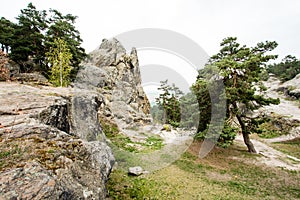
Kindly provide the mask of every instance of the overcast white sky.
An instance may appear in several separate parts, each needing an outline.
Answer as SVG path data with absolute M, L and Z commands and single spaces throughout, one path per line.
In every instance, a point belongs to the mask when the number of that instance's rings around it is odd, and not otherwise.
M 274 40 L 280 43 L 275 53 L 279 54 L 280 59 L 289 53 L 299 58 L 300 54 L 300 1 L 296 0 L 220 0 L 129 0 L 111 0 L 107 1 L 95 0 L 86 0 L 82 1 L 68 0 L 35 0 L 29 1 L 23 0 L 0 0 L 2 7 L 0 16 L 12 20 L 20 13 L 20 9 L 26 8 L 29 2 L 32 2 L 36 6 L 38 10 L 53 8 L 58 10 L 65 14 L 69 13 L 79 17 L 77 21 L 76 25 L 81 34 L 83 41 L 83 47 L 89 52 L 96 48 L 101 42 L 102 38 L 110 38 L 123 32 L 139 28 L 162 28 L 172 30 L 185 35 L 196 42 L 210 55 L 217 53 L 219 49 L 219 44 L 223 38 L 230 36 L 234 36 L 238 37 L 239 42 L 248 45 L 254 45 L 258 42 L 268 40 Z

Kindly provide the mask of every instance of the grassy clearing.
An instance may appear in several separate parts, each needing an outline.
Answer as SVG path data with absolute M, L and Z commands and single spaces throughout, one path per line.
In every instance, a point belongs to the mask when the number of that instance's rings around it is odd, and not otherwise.
M 136 153 L 147 153 L 152 151 L 161 149 L 164 145 L 163 143 L 163 139 L 157 136 L 150 136 L 145 139 L 145 141 L 141 142 L 134 142 L 128 137 L 124 135 L 120 134 L 116 135 L 116 136 L 109 138 L 113 145 L 114 145 L 118 148 L 122 149 L 129 152 Z
M 180 159 L 167 167 L 151 173 L 147 175 L 143 175 L 139 177 L 132 177 L 127 175 L 127 172 L 117 169 L 113 171 L 108 182 L 108 190 L 110 195 L 110 199 L 231 199 L 300 199 L 300 173 L 298 172 L 259 166 L 244 163 L 234 158 L 238 157 L 243 159 L 252 160 L 258 155 L 248 154 L 246 148 L 234 145 L 227 149 L 215 148 L 208 156 L 203 159 L 197 157 L 199 151 L 200 143 L 197 142 L 192 144 L 187 152 L 182 155 Z

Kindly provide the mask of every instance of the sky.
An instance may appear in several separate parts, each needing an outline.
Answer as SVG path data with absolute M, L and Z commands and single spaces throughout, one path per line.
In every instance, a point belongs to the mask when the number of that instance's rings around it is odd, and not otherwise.
M 70 0 L 33 0 L 29 1 L 23 0 L 0 0 L 1 4 L 6 9 L 1 9 L 0 16 L 12 20 L 20 14 L 20 10 L 27 7 L 28 3 L 31 2 L 36 6 L 38 10 L 53 8 L 58 10 L 65 14 L 69 13 L 78 16 L 76 26 L 80 32 L 83 40 L 82 46 L 89 52 L 96 48 L 101 42 L 102 38 L 110 38 L 123 32 L 140 28 L 160 28 L 167 29 L 181 33 L 195 41 L 210 55 L 217 53 L 219 49 L 219 45 L 223 38 L 230 36 L 236 36 L 240 43 L 252 46 L 259 42 L 269 40 L 276 40 L 279 44 L 275 52 L 281 58 L 289 54 L 300 57 L 300 1 L 296 0 L 211 0 L 128 0 L 111 0 L 107 1 L 95 0 L 86 0 L 82 1 Z
M 273 53 L 279 55 L 278 61 L 290 54 L 300 58 L 300 0 L 189 0 L 88 0 L 81 1 L 71 0 L 33 0 L 29 1 L 23 0 L 0 0 L 1 4 L 6 9 L 1 9 L 0 17 L 4 17 L 12 21 L 20 14 L 20 10 L 27 7 L 28 3 L 32 2 L 38 10 L 49 10 L 49 8 L 55 9 L 65 14 L 70 14 L 78 16 L 76 26 L 80 33 L 83 40 L 82 46 L 89 52 L 99 46 L 103 38 L 111 38 L 119 34 L 136 29 L 145 28 L 156 28 L 165 29 L 177 32 L 184 35 L 200 45 L 209 56 L 216 54 L 220 49 L 219 45 L 222 39 L 231 36 L 237 37 L 240 44 L 245 44 L 248 46 L 253 46 L 262 41 L 276 41 L 279 45 Z M 166 60 L 166 56 L 162 54 L 158 55 L 154 52 L 155 57 L 145 56 L 146 52 L 138 52 L 142 65 L 153 64 L 161 64 L 162 60 Z M 190 70 L 185 70 L 178 73 L 187 73 L 185 78 L 190 86 L 194 82 L 196 71 Z M 169 64 L 163 65 L 176 65 L 176 59 L 169 58 Z M 181 63 L 178 69 L 189 69 Z

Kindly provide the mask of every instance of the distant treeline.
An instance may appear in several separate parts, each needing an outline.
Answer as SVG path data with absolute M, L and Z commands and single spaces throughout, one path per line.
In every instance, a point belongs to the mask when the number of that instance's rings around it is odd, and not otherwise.
M 287 81 L 294 78 L 296 75 L 300 73 L 300 59 L 299 61 L 296 57 L 289 55 L 288 55 L 279 63 L 273 64 L 268 66 L 266 69 L 269 75 L 270 73 L 274 74 L 277 77 L 281 79 L 282 82 Z M 266 78 L 268 78 L 268 76 L 263 77 Z

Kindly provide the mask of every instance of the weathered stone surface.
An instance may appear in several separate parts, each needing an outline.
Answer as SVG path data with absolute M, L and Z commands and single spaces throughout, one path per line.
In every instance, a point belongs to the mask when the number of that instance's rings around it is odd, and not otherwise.
M 71 120 L 72 125 L 71 128 L 72 128 L 71 133 L 73 133 L 83 139 L 87 141 L 92 141 L 99 140 L 104 141 L 104 137 L 102 131 L 98 117 L 98 110 L 102 102 L 102 98 L 91 92 L 85 93 L 78 93 L 72 98 L 71 115 L 72 115 Z
M 71 100 L 67 100 L 62 98 L 62 99 L 57 100 L 54 104 L 49 106 L 48 108 L 44 110 L 38 115 L 38 119 L 44 124 L 49 125 L 67 133 L 70 133 L 70 119 L 68 119 L 69 113 L 69 108 L 70 104 L 69 101 Z
M 39 163 L 35 162 L 28 162 L 24 167 L 11 169 L 11 170 L 1 173 L 0 180 L 0 189 L 1 187 L 0 195 L 1 199 L 50 199 L 48 198 L 54 195 L 50 194 L 55 191 L 56 182 L 52 176 L 51 178 L 51 173 L 42 167 Z
M 7 54 L 6 54 L 0 50 L 0 81 L 5 81 L 10 79 L 9 70 L 9 68 L 7 66 L 9 60 Z
M 43 86 L 36 87 L 15 83 L 8 83 L 2 82 L 0 86 L 0 114 L 0 123 L 2 124 L 0 128 L 0 151 L 4 153 L 0 160 L 0 199 L 104 199 L 106 195 L 105 183 L 108 177 L 114 163 L 114 158 L 110 149 L 104 141 L 95 140 L 101 137 L 102 131 L 97 119 L 97 113 L 100 102 L 95 98 L 98 96 L 93 93 L 83 96 L 77 97 L 73 105 L 71 101 L 73 92 L 71 88 L 55 88 Z M 86 120 L 86 126 L 76 126 L 84 119 Z M 71 112 L 75 105 L 77 112 Z M 75 116 L 79 117 L 79 121 Z
M 137 166 L 133 167 L 130 167 L 128 170 L 128 174 L 136 176 L 142 175 L 144 171 L 142 168 L 143 167 Z
M 19 73 L 14 75 L 14 79 L 18 81 L 23 83 L 24 82 L 28 82 L 37 84 L 42 85 L 51 85 L 46 78 L 42 75 L 38 73 Z
M 90 58 L 88 62 L 91 63 L 95 64 L 95 66 L 99 67 L 103 67 L 113 65 L 117 62 L 118 59 L 126 54 L 126 50 L 117 39 L 113 38 L 112 40 L 103 39 L 101 44 L 98 49 L 95 50 L 89 54 L 89 58 Z
M 133 125 L 135 123 L 145 124 L 151 121 L 150 115 L 150 105 L 147 97 L 141 85 L 141 77 L 136 49 L 134 47 L 129 56 L 126 51 L 119 41 L 114 38 L 110 40 L 104 40 L 98 49 L 94 50 L 89 56 L 90 58 L 82 64 L 84 68 L 80 71 L 76 80 L 75 87 L 83 89 L 84 88 L 93 89 L 103 94 L 104 99 L 100 108 L 100 114 L 113 120 L 117 121 L 119 126 L 126 127 Z
M 55 88 L 46 86 L 48 81 L 36 74 L 25 74 L 17 75 L 16 79 L 22 82 L 33 82 L 41 85 L 35 87 L 24 84 L 2 82 L 0 86 L 0 149 L 3 155 L 0 159 L 0 199 L 104 199 L 106 195 L 105 183 L 107 180 L 114 163 L 114 157 L 110 148 L 106 143 L 99 120 L 104 118 L 112 124 L 117 122 L 122 128 L 138 124 L 142 125 L 151 121 L 150 114 L 150 105 L 141 85 L 141 79 L 136 49 L 132 49 L 130 55 L 126 54 L 126 49 L 115 39 L 103 41 L 99 48 L 92 52 L 88 60 L 82 64 L 83 68 L 79 73 L 73 88 Z
M 285 82 L 279 86 L 276 90 L 277 91 L 283 92 L 285 95 L 294 99 L 300 99 L 300 74 L 297 75 L 297 76 L 290 80 Z

